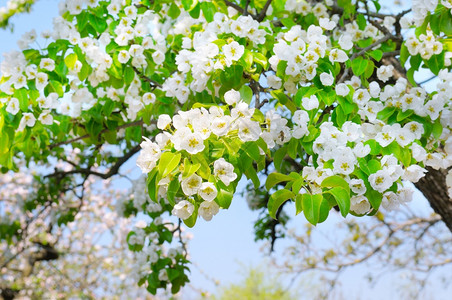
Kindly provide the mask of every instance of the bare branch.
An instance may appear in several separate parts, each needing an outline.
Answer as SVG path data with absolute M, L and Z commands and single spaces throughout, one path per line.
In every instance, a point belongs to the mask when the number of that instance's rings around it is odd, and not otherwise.
M 45 178 L 54 177 L 62 177 L 73 174 L 77 174 L 92 175 L 105 179 L 109 178 L 118 173 L 120 167 L 130 158 L 135 154 L 140 151 L 141 147 L 138 145 L 133 147 L 130 151 L 123 156 L 118 159 L 114 165 L 110 168 L 108 172 L 102 173 L 96 171 L 92 171 L 91 168 L 84 168 L 76 169 L 69 171 L 57 171 L 51 174 L 44 176 Z
M 259 22 L 263 21 L 264 17 L 265 19 L 266 13 L 267 11 L 272 1 L 273 0 L 267 0 L 267 1 L 264 6 L 262 10 L 260 12 L 256 17 L 255 20 Z
M 152 88 L 156 88 L 157 87 L 162 88 L 162 85 L 154 80 L 146 76 L 137 69 L 138 68 L 134 66 L 132 67 L 136 74 L 139 75 L 141 79 L 150 83 Z
M 245 12 L 245 10 L 240 6 L 235 3 L 230 1 L 224 0 L 224 3 L 228 6 L 233 8 L 243 15 Z
M 52 149 L 59 146 L 70 144 L 77 141 L 82 140 L 86 138 L 89 138 L 90 136 L 91 135 L 88 134 L 78 137 L 61 142 L 49 145 L 49 148 Z M 138 121 L 137 121 L 125 124 L 117 127 L 115 130 L 122 129 L 130 127 L 139 126 L 143 125 L 145 123 L 141 120 L 140 120 Z M 103 133 L 111 131 L 110 129 L 104 129 L 98 134 L 100 135 Z

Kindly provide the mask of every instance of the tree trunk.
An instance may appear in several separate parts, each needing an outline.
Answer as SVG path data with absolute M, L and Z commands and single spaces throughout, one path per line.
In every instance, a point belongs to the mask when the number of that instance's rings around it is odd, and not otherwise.
M 417 183 L 415 185 L 424 195 L 428 200 L 431 206 L 436 213 L 440 215 L 443 221 L 452 233 L 452 199 L 448 196 L 447 191 L 447 186 L 445 180 L 447 174 L 447 170 L 436 170 L 427 166 L 428 174 Z

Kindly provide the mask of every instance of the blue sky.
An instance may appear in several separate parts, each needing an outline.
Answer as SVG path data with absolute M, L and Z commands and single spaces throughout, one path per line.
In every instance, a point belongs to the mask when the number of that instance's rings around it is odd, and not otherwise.
M 219 280 L 222 284 L 239 281 L 244 267 L 251 265 L 265 264 L 266 256 L 259 249 L 264 245 L 254 242 L 253 223 L 257 217 L 257 213 L 249 211 L 245 200 L 239 196 L 235 197 L 229 210 L 221 211 L 210 223 L 200 219 L 194 228 L 189 230 L 194 236 L 189 245 L 192 260 L 204 273 L 213 278 Z M 16 42 L 23 33 L 35 29 L 38 33 L 52 28 L 52 18 L 58 14 L 57 1 L 53 0 L 39 0 L 34 7 L 32 14 L 23 14 L 13 19 L 14 27 L 14 33 L 0 29 L 0 53 L 18 49 Z M 370 291 L 363 278 L 366 270 L 362 267 L 358 267 L 344 273 L 341 281 L 343 285 L 342 290 L 347 299 L 360 299 L 363 292 Z M 389 277 L 375 286 L 367 299 L 379 299 L 383 297 L 389 299 L 394 291 L 393 278 Z M 191 284 L 196 288 L 206 289 L 213 292 L 215 287 L 212 281 L 208 280 L 199 272 L 197 267 L 192 267 Z M 428 205 L 421 196 L 417 195 L 412 208 L 424 211 L 429 211 Z M 306 220 L 300 214 L 291 222 L 291 226 L 303 229 Z M 323 230 L 334 234 L 334 219 L 318 226 Z M 432 299 L 447 299 L 447 293 L 437 289 Z M 276 248 L 276 256 L 287 245 L 287 241 L 279 241 Z M 7 1 L 1 0 L 0 5 L 4 5 Z M 131 160 L 130 167 L 135 163 Z M 294 215 L 293 210 L 289 214 Z

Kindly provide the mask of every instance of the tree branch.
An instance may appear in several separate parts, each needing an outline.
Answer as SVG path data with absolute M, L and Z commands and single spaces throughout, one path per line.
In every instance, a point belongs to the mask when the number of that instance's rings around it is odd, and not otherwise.
M 230 1 L 224 0 L 224 3 L 228 6 L 233 8 L 243 15 L 245 12 L 245 10 L 240 6 L 235 3 Z
M 157 87 L 162 88 L 162 85 L 154 80 L 146 76 L 139 71 L 137 67 L 133 66 L 132 67 L 134 71 L 141 79 L 146 81 L 151 84 L 152 89 Z
M 260 12 L 256 17 L 255 20 L 259 22 L 263 21 L 264 17 L 265 19 L 266 13 L 267 11 L 272 1 L 273 0 L 267 0 L 267 1 L 264 6 L 262 10 Z
M 394 36 L 391 34 L 387 35 L 386 35 L 372 44 L 362 49 L 358 52 L 353 54 L 350 58 L 350 61 L 352 61 L 356 58 L 363 55 L 368 51 L 381 44 L 392 38 Z M 350 71 L 350 68 L 346 68 L 344 71 L 344 72 L 338 81 L 337 84 L 344 82 L 348 75 Z
M 82 136 L 71 139 L 57 143 L 49 145 L 49 148 L 52 149 L 59 146 L 70 144 L 77 141 L 87 138 L 88 138 L 91 136 L 88 134 Z M 138 121 L 137 121 L 125 124 L 117 127 L 115 130 L 122 129 L 130 127 L 139 126 L 143 125 L 145 123 L 141 120 L 140 120 Z M 103 133 L 110 131 L 112 131 L 112 130 L 105 128 L 107 129 L 103 129 L 99 134 L 100 135 Z
M 77 169 L 69 171 L 57 171 L 51 174 L 44 176 L 45 178 L 56 177 L 62 177 L 73 174 L 77 174 L 92 175 L 99 177 L 103 179 L 107 179 L 118 173 L 120 167 L 129 159 L 141 149 L 140 145 L 136 145 L 138 146 L 133 147 L 130 151 L 123 156 L 118 159 L 114 165 L 110 168 L 108 172 L 104 173 L 93 171 L 89 168 L 85 168 Z

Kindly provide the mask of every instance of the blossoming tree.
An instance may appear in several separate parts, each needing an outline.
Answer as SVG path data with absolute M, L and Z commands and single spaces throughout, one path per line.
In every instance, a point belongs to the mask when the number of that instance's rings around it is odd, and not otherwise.
M 452 34 L 451 1 L 413 1 L 412 9 L 392 15 L 381 12 L 379 1 L 214 0 L 132 1 L 68 0 L 60 4 L 60 17 L 55 19 L 53 31 L 42 33 L 47 42 L 44 48 L 33 49 L 36 32 L 27 33 L 18 44 L 21 50 L 6 54 L 1 66 L 0 107 L 0 163 L 3 173 L 12 174 L 37 172 L 27 189 L 29 196 L 17 204 L 23 214 L 30 216 L 49 210 L 48 233 L 71 224 L 84 206 L 85 192 L 93 178 L 108 179 L 117 175 L 122 165 L 139 153 L 136 162 L 144 176 L 134 184 L 135 193 L 126 201 L 118 201 L 123 216 L 145 214 L 153 220 L 132 229 L 124 243 L 141 257 L 137 281 L 155 295 L 159 288 L 170 287 L 174 294 L 188 281 L 187 250 L 183 247 L 164 249 L 177 237 L 181 237 L 182 223 L 192 228 L 200 217 L 207 221 L 230 206 L 239 180 L 244 177 L 250 180 L 249 190 L 269 211 L 260 224 L 259 238 L 275 239 L 274 225 L 287 219 L 282 207 L 291 205 L 313 225 L 323 222 L 335 208 L 344 217 L 351 215 L 358 217 L 374 215 L 381 209 L 391 210 L 411 200 L 412 192 L 405 182 L 413 182 L 425 195 L 447 226 L 452 230 L 452 172 L 447 173 L 452 165 L 451 45 L 448 37 Z M 27 237 L 29 219 L 21 219 L 10 208 L 1 214 L 0 238 L 10 246 Z M 421 69 L 430 70 L 438 79 L 435 91 L 427 92 L 415 79 L 414 74 Z M 18 248 L 0 261 L 4 267 L 25 250 Z M 164 215 L 177 216 L 181 222 L 172 226 L 161 221 Z M 78 206 L 64 201 L 69 194 L 78 199 Z M 40 239 L 41 248 L 54 242 Z M 29 0 L 17 8 L 27 7 Z

